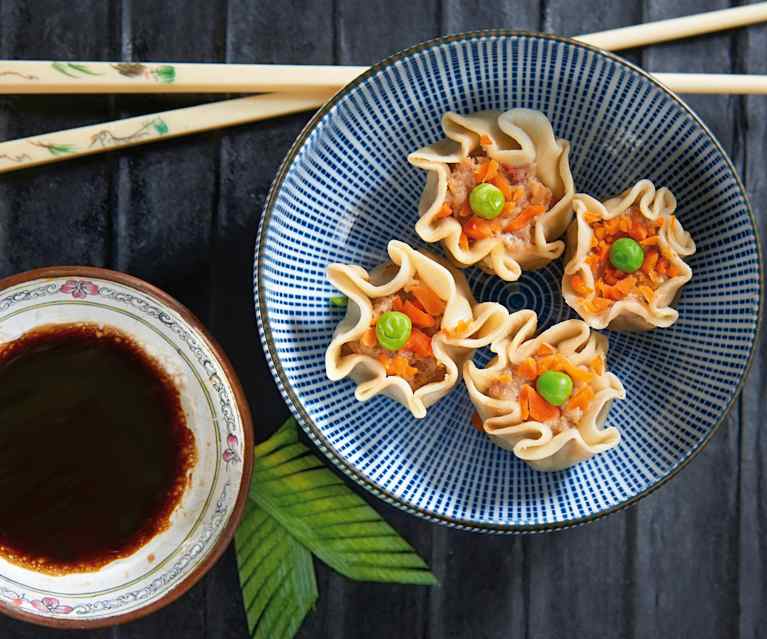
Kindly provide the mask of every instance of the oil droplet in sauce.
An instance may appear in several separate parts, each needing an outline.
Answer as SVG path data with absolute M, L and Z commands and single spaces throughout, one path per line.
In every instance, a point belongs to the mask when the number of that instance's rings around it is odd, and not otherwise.
M 169 526 L 170 515 L 179 503 L 196 460 L 194 436 L 187 425 L 178 390 L 168 373 L 128 335 L 114 328 L 88 323 L 46 325 L 0 346 L 0 554 L 9 561 L 40 572 L 59 574 L 96 570 L 112 561 L 131 554 Z

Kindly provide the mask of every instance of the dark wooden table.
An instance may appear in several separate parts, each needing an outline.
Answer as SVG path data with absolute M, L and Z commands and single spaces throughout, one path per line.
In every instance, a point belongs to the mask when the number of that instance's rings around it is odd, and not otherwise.
M 349 582 L 318 565 L 320 601 L 299 635 L 308 638 L 395 638 L 726 637 L 754 638 L 767 636 L 767 506 L 767 437 L 761 437 L 767 381 L 764 341 L 742 397 L 712 442 L 678 478 L 635 507 L 592 525 L 554 534 L 520 537 L 477 536 L 431 525 L 375 501 L 374 505 L 428 560 L 442 585 L 433 589 Z M 191 307 L 229 351 L 255 410 L 257 441 L 266 438 L 289 413 L 267 369 L 257 336 L 251 291 L 252 248 L 261 209 L 276 168 L 308 116 L 302 115 L 10 174 L 0 179 L 0 276 L 53 264 L 85 264 L 112 267 L 149 280 Z M 199 61 L 253 63 L 369 64 L 401 48 L 439 34 L 486 27 L 510 27 L 572 35 L 729 6 L 716 0 L 620 0 L 501 0 L 401 0 L 373 3 L 345 0 L 271 2 L 240 0 L 75 0 L 0 0 L 0 57 L 26 59 Z M 232 550 L 182 599 L 150 617 L 129 625 L 79 635 L 85 637 L 209 639 L 247 637 Z M 207 98 L 122 96 L 45 97 L 1 96 L 0 137 L 7 139 L 197 103 Z M 697 96 L 688 100 L 729 152 L 747 186 L 764 235 L 767 180 L 763 167 L 767 141 L 767 97 Z M 749 29 L 629 52 L 626 57 L 652 71 L 767 73 L 767 27 Z M 0 618 L 0 638 L 49 638 L 72 635 Z

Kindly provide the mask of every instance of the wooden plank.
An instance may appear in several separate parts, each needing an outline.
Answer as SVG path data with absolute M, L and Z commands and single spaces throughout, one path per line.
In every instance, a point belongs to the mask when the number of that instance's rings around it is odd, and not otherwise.
M 627 513 L 618 513 L 595 524 L 550 535 L 529 537 L 526 547 L 530 568 L 527 582 L 529 590 L 529 629 L 531 637 L 556 637 L 565 628 L 574 635 L 595 636 L 623 636 L 627 633 L 630 616 L 630 603 L 624 595 L 627 573 L 631 564 L 627 544 Z M 546 4 L 543 27 L 545 31 L 566 35 L 586 33 L 623 26 L 641 21 L 638 4 L 632 3 L 603 3 L 596 1 L 573 3 L 566 0 L 554 0 Z
M 301 637 L 331 637 L 335 639 L 409 637 L 423 636 L 426 631 L 429 589 L 415 587 L 351 582 L 329 572 L 322 566 L 318 566 L 320 601 L 316 612 L 307 623 Z M 360 3 L 353 0 L 338 0 L 334 4 L 335 14 L 331 12 L 334 36 L 332 62 L 339 64 L 371 64 L 396 51 L 437 35 L 439 30 L 438 9 L 434 0 L 427 2 L 411 2 L 407 0 L 385 3 Z M 385 518 L 428 559 L 431 542 L 431 526 L 367 496 L 366 498 Z
M 159 286 L 191 308 L 203 321 L 207 320 L 209 307 L 211 230 L 214 223 L 219 195 L 219 134 L 211 133 L 153 147 L 119 152 L 114 189 L 115 223 L 113 233 L 113 255 L 116 268 L 139 276 Z M 122 42 L 121 57 L 126 60 L 223 61 L 225 16 L 220 14 L 215 3 L 204 3 L 188 11 L 179 3 L 159 3 L 148 0 L 122 0 L 120 18 Z M 175 603 L 150 617 L 115 631 L 119 639 L 143 639 L 147 637 L 168 635 L 192 639 L 208 637 L 207 577 Z M 132 115 L 200 103 L 200 98 L 186 96 L 174 97 L 121 96 L 114 100 L 121 115 Z M 231 597 L 236 590 L 236 580 L 232 586 L 224 595 Z M 232 574 L 223 567 L 213 574 Z
M 739 547 L 736 555 L 738 559 L 739 611 L 739 639 L 759 639 L 767 634 L 767 613 L 764 608 L 764 602 L 767 598 L 767 547 L 763 532 L 767 527 L 767 514 L 763 508 L 764 497 L 767 493 L 767 440 L 761 434 L 764 424 L 764 403 L 767 396 L 767 334 L 763 329 L 762 340 L 757 351 L 752 371 L 745 385 L 739 407 L 740 435 L 739 449 L 740 469 L 739 496 Z M 767 150 L 767 102 L 763 99 L 748 97 L 735 102 L 736 140 L 733 158 L 749 192 L 761 233 L 763 247 L 767 233 L 767 182 L 760 163 Z M 763 52 L 767 46 L 767 26 L 754 27 L 737 34 L 735 52 L 736 71 L 744 73 L 764 73 L 767 68 Z
M 114 265 L 119 269 L 149 280 L 179 299 L 205 321 L 208 313 L 209 269 L 208 257 L 211 241 L 211 230 L 219 194 L 218 169 L 219 133 L 208 133 L 169 143 L 119 152 L 119 170 L 115 187 Z M 150 0 L 126 0 L 122 5 L 121 22 L 124 40 L 122 54 L 125 59 L 152 59 L 219 62 L 223 60 L 223 33 L 225 18 L 211 2 L 190 11 L 172 3 L 157 3 Z M 114 100 L 121 115 L 133 115 L 200 103 L 201 98 L 193 96 L 121 96 Z
M 432 531 L 432 565 L 441 585 L 429 592 L 429 616 L 428 637 L 432 639 L 474 637 L 527 637 L 529 619 L 528 612 L 529 600 L 526 579 L 530 576 L 527 549 L 528 540 L 524 538 L 485 536 L 455 531 L 436 525 Z M 469 2 L 442 0 L 441 22 L 443 32 L 452 33 L 481 28 L 511 28 L 538 31 L 541 27 L 541 12 L 538 1 L 531 0 L 515 3 L 488 4 L 473 0 Z
M 100 159 L 87 159 L 52 168 L 26 171 L 0 181 L 0 276 L 41 266 L 65 263 L 103 265 L 108 259 L 108 245 L 105 241 L 109 226 L 109 164 Z M 30 2 L 19 0 L 2 3 L 0 10 L 0 55 L 4 58 L 66 57 L 96 59 L 108 57 L 111 50 L 110 10 L 103 2 L 96 7 L 64 5 L 52 1 Z M 109 101 L 102 96 L 88 96 L 78 103 L 77 111 L 71 108 L 71 100 L 64 96 L 4 96 L 0 113 L 0 137 L 8 139 L 110 119 Z M 30 19 L 33 14 L 46 18 Z M 3 157 L 0 162 L 13 161 Z
M 490 3 L 479 0 L 442 0 L 441 23 L 443 33 L 453 33 L 492 28 L 502 28 L 533 31 L 541 30 L 542 24 L 543 3 L 538 0 L 523 0 L 512 3 Z
M 257 229 L 266 196 L 279 164 L 311 114 L 302 114 L 222 132 L 219 176 L 220 184 L 211 257 L 211 299 L 209 326 L 231 358 L 253 408 L 256 441 L 263 441 L 289 416 L 288 410 L 267 367 L 256 329 L 252 291 L 253 248 Z M 261 3 L 256 10 L 249 0 L 229 0 L 225 46 L 225 60 L 234 63 L 302 63 L 331 64 L 333 60 L 333 23 L 330 3 L 305 0 L 287 7 L 278 3 Z M 241 596 L 233 554 L 230 548 L 225 559 L 213 568 L 207 580 L 207 627 L 211 637 L 244 637 L 246 625 L 241 606 Z M 305 637 L 336 636 L 324 630 L 339 625 L 342 601 L 336 596 L 343 580 L 318 564 L 317 569 L 320 600 L 299 634 Z
M 738 613 L 736 552 L 738 539 L 737 482 L 726 479 L 738 477 L 738 418 L 734 412 L 702 453 L 673 481 L 638 506 L 630 546 L 635 550 L 633 636 L 717 637 L 733 636 Z M 721 34 L 650 48 L 644 55 L 645 66 L 651 71 L 732 72 L 732 35 Z M 728 152 L 732 153 L 737 139 L 732 106 L 740 99 L 723 96 L 696 96 L 689 99 L 690 104 L 715 133 Z M 690 0 L 671 4 L 658 0 L 650 0 L 645 4 L 644 20 L 653 20 L 727 7 L 726 2 Z

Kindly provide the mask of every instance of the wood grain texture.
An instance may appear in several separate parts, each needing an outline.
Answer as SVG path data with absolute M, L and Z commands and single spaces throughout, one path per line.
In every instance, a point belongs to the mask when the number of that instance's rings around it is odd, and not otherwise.
M 764 339 L 739 405 L 706 450 L 678 478 L 631 510 L 579 529 L 547 535 L 514 538 L 473 535 L 427 524 L 365 495 L 366 499 L 428 559 L 441 584 L 433 589 L 349 582 L 317 563 L 320 600 L 298 635 L 304 639 L 446 638 L 675 637 L 756 639 L 767 635 L 767 548 L 766 544 L 767 438 L 760 436 L 767 382 L 767 348 Z M 283 156 L 309 117 L 302 115 L 12 174 L 0 180 L 0 274 L 61 262 L 109 265 L 145 278 L 169 291 L 199 314 L 230 355 L 253 405 L 257 442 L 266 438 L 289 413 L 268 371 L 257 336 L 251 289 L 253 241 L 266 194 Z M 540 30 L 572 35 L 728 6 L 724 0 L 630 0 L 608 4 L 593 0 L 508 0 L 494 5 L 473 0 L 392 0 L 386 3 L 361 3 L 354 0 L 297 0 L 291 3 L 122 0 L 60 3 L 54 0 L 0 0 L 0 57 L 43 58 L 367 64 L 434 35 L 486 27 Z M 127 626 L 79 634 L 43 629 L 0 617 L 1 639 L 157 639 L 245 639 L 247 632 L 231 550 L 191 592 L 165 610 Z M 0 99 L 0 134 L 7 138 L 192 104 L 208 98 L 176 96 L 65 97 L 9 96 Z M 732 156 L 750 192 L 763 234 L 767 231 L 767 180 L 761 167 L 767 138 L 767 99 L 699 96 L 688 100 Z M 622 53 L 652 71 L 766 73 L 767 26 Z
M 737 556 L 739 616 L 738 630 L 740 639 L 757 639 L 765 636 L 767 629 L 767 613 L 763 604 L 767 598 L 767 544 L 764 539 L 767 528 L 767 510 L 764 505 L 767 492 L 767 437 L 762 435 L 765 422 L 765 398 L 767 394 L 767 338 L 763 326 L 761 343 L 755 357 L 752 371 L 744 388 L 736 414 L 740 426 L 739 439 L 739 544 Z M 767 101 L 746 97 L 740 101 L 735 122 L 738 144 L 732 157 L 751 197 L 764 245 L 767 235 L 767 177 L 761 165 L 761 160 L 767 152 Z M 767 48 L 767 26 L 759 26 L 737 35 L 733 51 L 735 68 L 740 73 L 763 73 L 767 67 L 767 62 L 761 53 Z
M 731 636 L 738 616 L 737 575 L 738 523 L 737 482 L 723 479 L 738 477 L 738 419 L 734 412 L 701 454 L 678 478 L 638 505 L 634 535 L 635 567 L 634 636 Z M 725 33 L 650 48 L 643 54 L 644 66 L 652 71 L 670 70 L 731 72 L 733 68 L 732 52 L 733 35 Z M 735 116 L 740 99 L 723 96 L 693 96 L 687 101 L 709 126 L 730 155 L 739 143 L 736 136 Z M 648 0 L 644 10 L 644 20 L 656 20 L 697 11 L 725 8 L 727 2 L 691 0 L 672 4 L 658 0 Z

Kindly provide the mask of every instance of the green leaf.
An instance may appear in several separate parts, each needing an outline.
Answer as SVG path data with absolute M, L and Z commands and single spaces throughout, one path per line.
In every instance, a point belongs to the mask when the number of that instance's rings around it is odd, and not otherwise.
M 308 612 L 313 608 L 318 596 L 311 553 L 284 530 L 279 522 L 253 501 L 249 499 L 245 514 L 236 534 L 235 543 L 239 573 L 247 619 L 252 637 L 268 639 L 289 639 L 295 635 Z
M 60 73 L 73 78 L 77 78 L 77 76 L 69 71 L 67 66 L 63 63 L 57 62 L 52 62 L 52 68 Z
M 77 63 L 67 63 L 67 66 L 74 70 L 78 71 L 84 74 L 95 76 L 104 75 L 103 73 L 98 73 L 91 70 L 85 65 Z
M 174 67 L 170 65 L 161 65 L 161 66 L 154 68 L 151 72 L 158 81 L 162 83 L 167 83 L 169 84 L 175 81 L 176 72 Z
M 349 488 L 298 440 L 295 420 L 289 419 L 271 439 L 257 447 L 250 501 L 256 503 L 280 524 L 294 538 L 332 568 L 349 578 L 357 580 L 433 585 L 437 582 L 421 558 L 369 505 Z
M 346 307 L 348 303 L 348 297 L 341 295 L 336 295 L 329 298 L 331 304 L 337 307 Z

